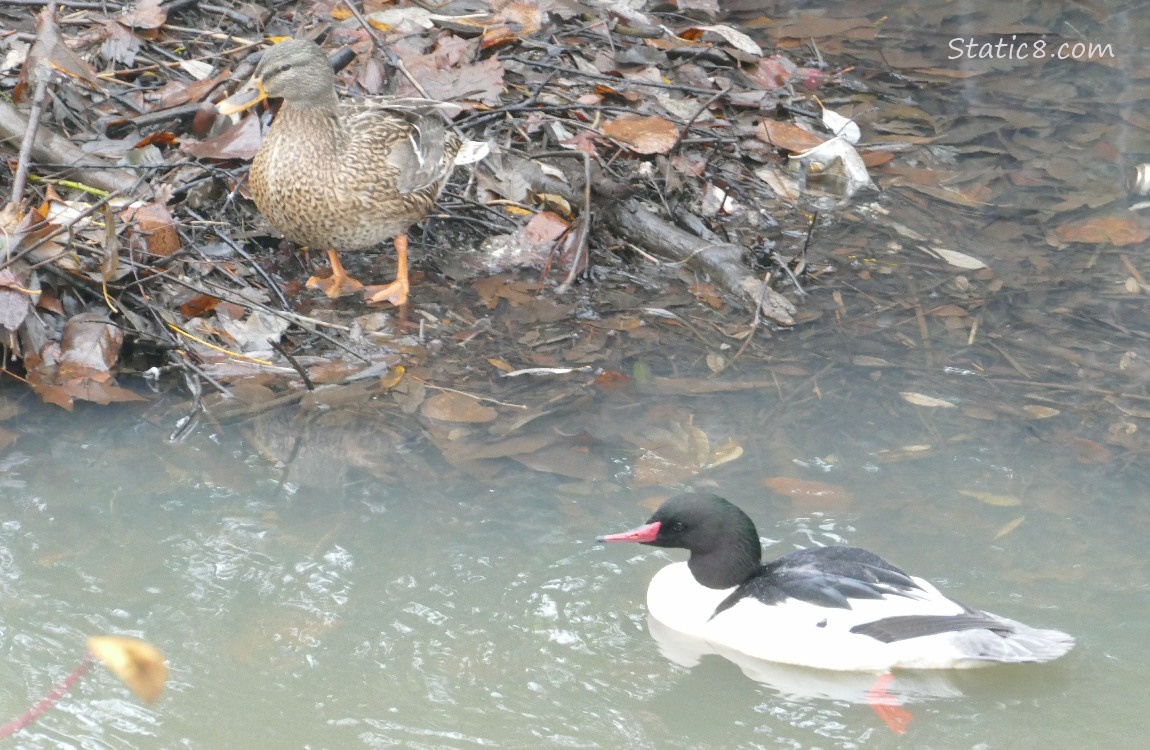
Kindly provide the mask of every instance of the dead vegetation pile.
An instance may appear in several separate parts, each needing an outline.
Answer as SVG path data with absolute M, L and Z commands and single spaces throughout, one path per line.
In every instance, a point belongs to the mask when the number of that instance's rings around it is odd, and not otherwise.
M 801 191 L 780 144 L 800 151 L 832 136 L 810 136 L 820 109 L 806 93 L 832 80 L 825 71 L 799 67 L 732 27 L 677 13 L 658 14 L 612 5 L 520 0 L 475 8 L 456 3 L 432 13 L 413 5 L 356 8 L 324 2 L 272 11 L 248 4 L 222 6 L 144 1 L 135 4 L 63 2 L 31 15 L 13 4 L 3 4 L 8 52 L 3 73 L 14 98 L 0 107 L 12 171 L 3 178 L 12 195 L 3 215 L 6 248 L 0 290 L 7 372 L 26 381 L 45 400 L 68 407 L 76 398 L 104 403 L 143 397 L 113 381 L 114 374 L 179 372 L 193 392 L 231 394 L 231 385 L 254 378 L 282 394 L 428 362 L 430 342 L 476 338 L 484 329 L 563 325 L 572 339 L 595 339 L 572 331 L 623 330 L 655 320 L 709 339 L 670 308 L 696 302 L 720 312 L 705 324 L 737 347 L 764 321 L 791 326 L 795 307 L 777 291 L 795 285 L 810 215 L 795 209 Z M 464 135 L 490 143 L 492 153 L 474 170 L 460 170 L 417 244 L 413 309 L 404 317 L 348 299 L 333 305 L 301 287 L 312 259 L 279 240 L 245 199 L 244 174 L 269 115 L 248 115 L 235 122 L 215 115 L 214 104 L 247 79 L 267 36 L 313 37 L 331 51 L 343 85 L 353 96 L 423 95 L 461 105 L 455 125 Z M 504 369 L 556 364 L 522 329 L 523 352 Z M 383 254 L 368 253 L 359 262 L 381 264 Z M 805 129 L 786 124 L 797 110 Z

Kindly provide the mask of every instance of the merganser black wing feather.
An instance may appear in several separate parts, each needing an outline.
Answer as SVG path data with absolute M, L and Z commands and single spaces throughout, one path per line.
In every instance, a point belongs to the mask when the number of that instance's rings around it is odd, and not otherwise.
M 966 630 L 986 629 L 1002 637 L 1010 635 L 1016 629 L 1002 621 L 978 612 L 948 616 L 942 615 L 896 616 L 865 623 L 852 627 L 850 632 L 872 637 L 884 643 L 889 643 L 919 637 Z
M 790 598 L 820 606 L 850 609 L 850 599 L 878 599 L 888 595 L 909 595 L 922 590 L 905 572 L 875 554 L 859 548 L 832 546 L 799 550 L 762 565 L 761 570 L 739 587 L 716 608 L 714 614 L 724 611 L 740 599 L 748 596 L 768 605 L 778 604 Z

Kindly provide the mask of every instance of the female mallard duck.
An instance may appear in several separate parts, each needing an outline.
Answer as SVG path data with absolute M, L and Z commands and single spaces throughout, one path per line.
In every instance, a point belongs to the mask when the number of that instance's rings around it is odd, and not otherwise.
M 245 109 L 266 98 L 283 98 L 283 104 L 254 157 L 249 175 L 249 187 L 257 207 L 273 226 L 297 244 L 327 250 L 333 274 L 327 279 L 309 278 L 307 288 L 318 288 L 333 298 L 365 288 L 345 272 L 337 253 L 365 249 L 392 238 L 398 254 L 397 278 L 393 283 L 363 289 L 370 302 L 389 301 L 398 306 L 406 303 L 408 289 L 406 229 L 428 215 L 453 167 L 461 140 L 447 128 L 435 102 L 421 99 L 370 100 L 362 102 L 340 102 L 335 91 L 336 78 L 327 56 L 317 44 L 304 40 L 286 40 L 266 50 L 247 88 L 254 88 L 258 96 L 245 103 L 222 102 L 218 110 L 227 115 Z

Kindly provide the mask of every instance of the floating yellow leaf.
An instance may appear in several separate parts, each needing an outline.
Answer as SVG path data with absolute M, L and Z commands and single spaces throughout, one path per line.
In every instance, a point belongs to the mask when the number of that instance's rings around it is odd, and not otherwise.
M 1021 505 L 1021 500 L 1017 497 L 1005 495 L 1000 495 L 987 492 L 972 490 L 958 490 L 959 494 L 974 498 L 986 504 L 1002 507 L 1012 507 Z
M 382 391 L 389 391 L 396 387 L 403 379 L 406 372 L 405 366 L 399 365 L 389 368 L 389 371 L 380 378 L 380 387 Z
M 152 703 L 158 698 L 166 681 L 168 670 L 161 652 L 149 643 L 138 639 L 122 636 L 92 636 L 88 641 L 89 652 L 119 678 L 139 697 L 147 703 Z
M 1019 527 L 1024 520 L 1026 516 L 1020 516 L 1003 525 L 994 536 L 994 540 L 997 540 L 1009 534 Z

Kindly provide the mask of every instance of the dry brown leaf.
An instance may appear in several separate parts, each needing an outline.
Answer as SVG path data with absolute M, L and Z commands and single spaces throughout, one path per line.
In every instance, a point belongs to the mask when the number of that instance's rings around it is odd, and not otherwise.
M 642 117 L 634 115 L 628 115 L 603 123 L 602 133 L 618 141 L 637 153 L 645 154 L 668 153 L 678 141 L 678 128 L 673 123 L 659 116 Z
M 201 101 L 206 95 L 223 81 L 229 79 L 233 72 L 227 67 L 222 67 L 220 71 L 213 77 L 190 82 L 182 80 L 169 81 L 150 96 L 155 97 L 155 105 L 157 109 L 175 107 L 193 101 Z M 208 102 L 207 109 L 214 113 L 214 107 Z
M 179 308 L 180 314 L 187 318 L 201 317 L 217 307 L 221 301 L 218 297 L 207 295 L 199 294 L 184 302 Z
M 26 289 L 10 268 L 0 269 L 0 326 L 10 331 L 17 331 L 33 308 L 35 297 L 30 290 Z
M 543 20 L 543 14 L 538 3 L 527 0 L 512 0 L 500 6 L 496 4 L 497 10 L 492 20 L 496 24 L 504 24 L 510 26 L 520 35 L 525 36 L 533 34 L 540 30 Z
M 797 153 L 804 152 L 816 147 L 823 143 L 823 139 L 792 123 L 768 119 L 761 122 L 755 131 L 755 137 L 769 144 L 785 150 Z
M 787 85 L 792 79 L 797 69 L 797 64 L 778 54 L 758 61 L 756 65 L 751 68 L 748 74 L 749 78 L 767 91 L 775 91 Z
M 140 250 L 155 256 L 168 257 L 181 249 L 181 241 L 172 216 L 166 206 L 157 202 L 150 202 L 136 208 L 127 209 L 122 215 L 123 220 L 131 226 L 130 237 L 132 249 Z
M 118 22 L 135 29 L 158 29 L 167 21 L 167 10 L 161 6 L 161 0 L 140 0 L 134 6 L 116 17 Z
M 115 365 L 125 336 L 121 328 L 113 324 L 106 314 L 99 312 L 85 312 L 72 316 L 65 325 L 60 345 L 59 362 L 68 364 L 77 368 L 86 368 L 95 372 L 106 373 Z
M 370 27 L 383 31 L 395 31 L 401 34 L 416 34 L 434 27 L 433 14 L 428 10 L 418 7 L 407 7 L 405 8 L 390 8 L 370 13 L 366 17 Z
M 21 69 L 20 80 L 23 88 L 27 88 L 32 80 L 33 72 L 42 61 L 46 61 L 52 68 L 76 79 L 83 80 L 94 88 L 98 88 L 100 84 L 97 73 L 94 68 L 70 49 L 60 35 L 52 13 L 46 8 L 37 15 L 36 26 L 36 38 Z
M 138 639 L 122 636 L 93 636 L 88 639 L 88 649 L 92 656 L 99 660 L 116 676 L 122 681 L 139 697 L 147 703 L 153 703 L 159 696 L 166 682 L 168 670 L 161 652 L 149 643 Z
M 541 211 L 534 216 L 523 229 L 523 236 L 526 241 L 535 245 L 546 245 L 557 239 L 570 228 L 570 224 L 553 211 Z
M 261 131 L 258 116 L 246 115 L 235 125 L 215 136 L 198 142 L 184 143 L 183 150 L 191 156 L 198 158 L 229 160 L 249 160 L 253 158 L 261 142 Z
M 401 49 L 396 49 L 411 75 L 418 80 L 431 98 L 443 101 L 474 101 L 493 106 L 499 105 L 503 87 L 504 69 L 499 59 L 493 55 L 470 63 L 477 58 L 478 40 L 466 41 L 454 36 L 441 38 L 432 54 L 417 54 Z M 421 96 L 410 83 L 403 79 L 397 92 L 397 96 Z
M 741 31 L 726 25 L 712 25 L 696 27 L 700 32 L 710 32 L 723 38 L 727 44 L 740 51 L 757 57 L 763 54 L 761 47 L 750 37 Z

